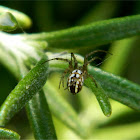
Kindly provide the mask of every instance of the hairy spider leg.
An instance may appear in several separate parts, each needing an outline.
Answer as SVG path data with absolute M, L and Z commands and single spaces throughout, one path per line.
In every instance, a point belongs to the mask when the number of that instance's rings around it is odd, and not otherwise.
M 95 84 L 96 88 L 98 88 L 96 81 L 92 75 L 88 74 L 87 73 L 88 78 L 89 76 Z
M 74 54 L 75 53 L 71 53 L 71 60 L 69 64 L 69 68 L 65 70 L 63 74 L 62 75 L 61 80 L 60 78 L 59 89 L 61 85 L 61 81 L 63 85 L 64 88 L 64 78 L 67 73 L 71 71 L 72 71 L 72 66 L 73 68 L 72 63 L 72 57 L 74 60 L 74 69 L 77 69 L 78 65 L 78 63 Z
M 59 88 L 60 90 L 61 83 L 61 81 L 64 88 L 64 78 L 66 74 L 71 70 L 69 68 L 65 70 L 62 75 L 59 83 Z
M 66 69 L 62 75 L 62 76 L 60 80 L 59 87 L 59 89 L 62 81 L 62 83 L 64 88 L 64 78 L 67 73 L 71 71 L 69 70 L 72 70 L 72 67 L 73 66 L 69 67 L 70 68 Z M 71 66 L 72 64 L 72 57 L 74 60 L 74 68 L 73 69 L 77 69 L 78 67 L 78 63 L 74 54 L 75 53 L 71 53 Z M 66 89 L 69 87 L 65 88 Z
M 60 78 L 59 89 L 62 81 L 63 84 L 63 88 L 64 86 L 64 78 L 68 71 L 71 71 L 69 70 L 73 69 L 72 63 L 73 62 L 67 59 L 61 58 L 52 58 L 54 59 L 50 59 L 44 62 L 43 64 L 49 61 L 56 60 L 61 60 L 69 63 L 69 68 L 65 70 L 63 74 L 62 75 L 61 80 Z
M 85 71 L 86 70 L 87 72 L 87 65 L 94 61 L 98 59 L 101 60 L 103 60 L 101 58 L 97 57 L 93 57 L 92 59 L 88 61 L 87 58 L 83 66 L 83 71 Z
M 53 58 L 51 59 L 50 59 L 44 62 L 43 64 L 49 61 L 54 60 L 61 60 L 69 63 L 70 65 L 71 63 L 71 61 L 67 59 L 61 58 Z
M 75 53 L 71 53 L 71 62 L 72 60 L 72 56 L 74 60 L 74 69 L 77 69 L 78 67 L 78 63 L 74 54 Z
M 101 60 L 103 60 L 101 58 L 97 57 L 93 57 L 91 60 L 87 61 L 86 65 L 87 65 L 94 61 L 98 59 Z
M 111 54 L 111 55 L 113 54 L 107 51 L 101 50 L 96 50 L 94 51 L 93 51 L 86 55 L 84 60 L 88 58 L 90 56 L 98 52 L 102 52 Z
M 83 66 L 83 71 L 87 71 L 87 65 L 94 61 L 98 59 L 101 60 L 103 60 L 101 58 L 97 57 L 93 57 L 91 60 L 87 61 L 86 60 Z M 83 75 L 87 75 L 85 76 L 90 77 L 95 84 L 96 87 L 98 87 L 96 81 L 93 76 L 89 74 L 86 72 L 87 73 Z

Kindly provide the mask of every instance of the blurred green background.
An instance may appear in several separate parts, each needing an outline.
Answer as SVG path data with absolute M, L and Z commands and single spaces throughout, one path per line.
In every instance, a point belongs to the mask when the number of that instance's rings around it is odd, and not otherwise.
M 1 1 L 0 4 L 7 7 L 20 11 L 28 15 L 32 19 L 33 23 L 31 28 L 24 31 L 30 33 L 41 32 L 48 32 L 72 27 L 82 25 L 101 20 L 132 15 L 139 14 L 140 12 L 140 1 L 77 1 L 49 1 Z M 87 88 L 84 87 L 83 91 L 79 94 L 77 96 L 73 96 L 66 91 L 61 88 L 61 93 L 63 93 L 58 96 L 64 96 L 64 98 L 68 100 L 79 114 L 79 119 L 83 120 L 83 122 L 91 127 L 91 132 L 93 128 L 94 129 L 92 138 L 99 139 L 97 138 L 112 139 L 140 139 L 140 113 L 133 110 L 112 100 L 113 112 L 110 118 L 103 117 L 100 109 L 96 100 L 91 106 L 90 102 L 93 102 L 90 92 Z M 126 40 L 121 41 L 117 41 L 110 44 L 98 47 L 98 49 L 102 49 L 111 51 L 114 55 L 111 57 L 100 66 L 102 69 L 121 76 L 126 78 L 136 83 L 140 84 L 140 62 L 139 64 L 140 56 L 140 42 L 138 37 L 134 37 Z M 25 113 L 24 109 L 9 122 L 11 123 L 6 127 L 14 130 L 20 134 L 22 139 L 28 139 L 33 137 L 32 134 L 30 126 L 29 128 L 28 120 Z M 0 101 L 1 105 L 5 99 L 10 92 L 15 86 L 18 82 L 16 80 L 7 69 L 0 65 L 0 92 L 4 96 L 1 96 Z M 58 120 L 54 116 L 53 118 L 57 134 L 59 139 L 63 138 L 78 139 L 78 137 L 74 133 Z M 55 73 L 52 75 L 50 75 L 50 80 L 54 83 L 54 88 L 58 87 L 60 74 Z M 79 53 L 83 56 L 91 51 L 91 49 L 86 49 L 86 51 L 76 50 L 75 52 Z M 89 95 L 85 94 L 88 90 Z M 57 76 L 57 80 L 53 78 Z M 21 32 L 19 29 L 17 32 Z M 91 108 L 93 109 L 91 114 Z M 122 131 L 124 132 L 122 135 Z

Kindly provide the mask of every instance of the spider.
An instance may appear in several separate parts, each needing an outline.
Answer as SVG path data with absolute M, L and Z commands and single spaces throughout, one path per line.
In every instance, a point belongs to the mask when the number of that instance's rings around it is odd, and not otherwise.
M 87 68 L 87 67 L 89 64 L 97 59 L 98 59 L 102 60 L 98 57 L 94 57 L 88 61 L 88 57 L 98 52 L 103 52 L 108 53 L 107 51 L 101 50 L 97 50 L 93 51 L 88 54 L 84 57 L 84 62 L 83 66 L 78 66 L 78 63 L 74 54 L 75 53 L 71 53 L 71 60 L 62 58 L 56 58 L 50 59 L 46 61 L 45 62 L 45 63 L 49 61 L 55 60 L 59 60 L 64 61 L 69 63 L 69 66 L 63 73 L 60 80 L 59 87 L 60 88 L 62 82 L 64 88 L 64 77 L 65 77 L 67 73 L 71 73 L 70 74 L 67 80 L 67 86 L 66 90 L 67 89 L 74 95 L 81 91 L 84 81 L 87 77 L 90 77 L 95 84 L 96 88 L 98 88 L 96 81 L 93 76 L 88 73 Z M 74 65 L 73 63 L 74 61 Z

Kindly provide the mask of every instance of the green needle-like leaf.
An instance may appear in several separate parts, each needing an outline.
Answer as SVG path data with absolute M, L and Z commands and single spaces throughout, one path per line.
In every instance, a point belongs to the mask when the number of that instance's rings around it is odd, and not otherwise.
M 9 12 L 14 15 L 14 16 L 18 22 L 21 27 L 24 28 L 29 28 L 30 27 L 32 23 L 30 18 L 26 15 L 23 13 L 16 10 L 11 9 L 3 6 L 0 6 L 0 14 L 2 14 L 6 12 Z
M 140 86 L 130 81 L 120 77 L 106 72 L 98 68 L 92 67 L 94 66 L 89 66 L 88 72 L 98 81 L 101 86 L 105 91 L 105 92 L 109 97 L 118 101 L 130 107 L 139 111 L 140 111 Z M 54 68 L 56 68 L 55 71 L 56 71 L 67 68 L 67 67 L 64 63 L 60 63 L 55 62 L 51 63 L 50 61 L 50 66 L 54 72 Z M 56 65 L 54 64 L 56 63 Z M 58 69 L 59 68 L 61 69 Z
M 0 62 L 5 66 L 15 75 L 17 79 L 21 79 L 21 75 L 23 75 L 27 74 L 28 71 L 27 66 L 28 64 L 29 70 L 31 65 L 35 65 L 40 59 L 42 55 L 42 50 L 46 45 L 46 43 L 41 41 L 30 41 L 28 38 L 28 40 L 23 37 L 19 35 L 15 35 L 6 33 L 4 32 L 0 32 Z
M 15 88 L 9 95 L 5 101 L 2 105 L 0 109 L 0 126 L 4 126 L 12 117 L 16 113 L 22 108 L 23 108 L 28 101 L 42 88 L 46 81 L 47 77 L 47 71 L 48 65 L 47 63 L 41 64 L 48 59 L 47 58 L 44 54 L 44 56 L 37 64 L 18 84 Z
M 134 16 L 129 16 L 120 18 L 112 19 L 96 22 L 83 26 L 74 27 L 69 29 L 47 33 L 43 33 L 28 35 L 27 37 L 31 39 L 40 40 L 46 40 L 48 44 L 48 47 L 53 48 L 63 48 L 72 49 L 90 46 L 92 47 L 101 45 L 109 43 L 113 41 L 121 39 L 126 38 L 140 34 L 140 15 L 136 15 Z
M 16 140 L 20 140 L 20 138 L 19 134 L 18 134 L 15 132 L 11 130 L 4 128 L 0 128 L 0 139 L 7 139 Z
M 101 69 L 96 68 L 91 66 L 89 66 L 89 73 L 97 79 L 99 83 L 100 83 L 102 87 L 106 92 L 106 93 L 109 97 L 118 101 L 130 107 L 139 111 L 140 111 L 140 86 L 130 81 L 115 75 L 111 74 L 101 70 Z
M 111 110 L 111 106 L 108 98 L 104 91 L 100 85 L 97 81 L 96 79 L 96 83 L 98 87 L 96 87 L 94 82 L 93 82 L 91 78 L 87 78 L 85 81 L 85 84 L 92 90 L 96 97 L 98 101 L 103 112 L 105 116 L 109 117 L 110 116 L 112 111 Z
M 49 110 L 48 104 L 47 104 L 45 96 L 43 91 L 42 90 L 32 98 L 26 106 L 27 113 L 29 120 L 30 123 L 36 139 L 43 139 L 48 140 L 53 139 L 57 139 L 55 132 L 55 131 L 52 120 L 51 114 Z
M 54 89 L 54 88 L 47 80 L 47 82 L 44 87 L 45 95 L 46 93 L 46 98 L 48 102 L 50 108 L 53 114 L 67 126 L 72 129 L 72 130 L 83 138 L 87 138 L 88 137 L 88 133 L 87 129 L 81 122 L 78 118 L 78 116 L 71 106 L 60 96 L 58 91 L 56 90 L 58 89 Z
M 8 31 L 6 32 L 11 31 L 12 31 L 16 29 L 18 26 L 18 24 L 15 18 L 11 13 L 7 12 L 1 15 L 0 16 L 0 31 Z

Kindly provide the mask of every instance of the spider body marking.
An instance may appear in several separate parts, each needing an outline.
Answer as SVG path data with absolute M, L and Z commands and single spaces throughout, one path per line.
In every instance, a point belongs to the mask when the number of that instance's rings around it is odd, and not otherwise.
M 68 78 L 67 83 L 68 90 L 72 93 L 75 94 L 81 91 L 84 81 L 83 72 L 81 70 L 77 69 L 76 69 L 72 71 Z
M 98 57 L 95 57 L 91 58 L 88 62 L 88 57 L 98 52 L 103 52 L 111 54 L 111 53 L 108 52 L 103 50 L 96 50 L 92 52 L 91 52 L 84 57 L 84 63 L 82 67 L 80 67 L 79 68 L 78 63 L 74 54 L 75 53 L 71 53 L 71 60 L 62 58 L 56 58 L 50 59 L 44 62 L 46 62 L 54 60 L 59 60 L 64 61 L 69 63 L 69 66 L 63 73 L 60 80 L 59 87 L 60 88 L 62 82 L 63 88 L 64 86 L 64 77 L 65 77 L 67 73 L 71 73 L 70 74 L 67 80 L 67 87 L 64 89 L 67 89 L 74 95 L 81 91 L 82 87 L 84 83 L 84 80 L 88 77 L 90 77 L 95 84 L 95 85 L 98 89 L 98 87 L 96 83 L 96 79 L 95 81 L 94 77 L 89 74 L 88 73 L 87 68 L 88 64 L 89 64 L 97 59 L 98 59 L 102 60 Z

